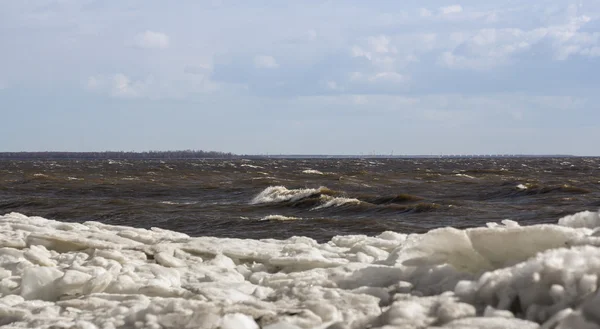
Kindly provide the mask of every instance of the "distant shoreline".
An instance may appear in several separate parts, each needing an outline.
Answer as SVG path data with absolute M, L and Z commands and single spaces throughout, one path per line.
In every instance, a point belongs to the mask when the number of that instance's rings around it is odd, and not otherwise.
M 486 159 L 497 158 L 570 158 L 593 157 L 595 156 L 581 156 L 558 154 L 545 154 L 541 155 L 527 154 L 485 154 L 477 155 L 473 154 L 457 155 L 344 155 L 292 154 L 262 155 L 239 155 L 230 153 L 210 151 L 160 151 L 138 152 L 118 152 L 108 151 L 106 152 L 0 152 L 0 160 L 145 160 L 175 160 L 198 159 L 428 159 L 451 158 L 461 159 L 468 158 Z

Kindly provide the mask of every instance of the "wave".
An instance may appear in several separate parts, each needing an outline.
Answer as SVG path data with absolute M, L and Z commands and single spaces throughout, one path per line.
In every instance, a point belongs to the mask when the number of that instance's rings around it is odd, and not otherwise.
M 322 204 L 312 209 L 312 210 L 316 210 L 333 207 L 338 207 L 350 205 L 359 205 L 363 202 L 355 198 L 334 197 L 326 195 L 322 195 L 321 200 Z
M 439 204 L 428 202 L 421 202 L 424 198 L 408 194 L 401 194 L 389 196 L 361 196 L 355 197 L 347 196 L 343 193 L 331 190 L 325 187 L 321 187 L 312 189 L 288 189 L 283 186 L 270 186 L 257 195 L 251 202 L 251 204 L 258 205 L 289 207 L 307 209 L 313 211 L 330 209 L 329 210 L 337 212 L 348 212 L 355 213 L 368 212 L 379 213 L 394 212 L 401 213 L 412 212 L 417 213 L 433 211 L 441 209 Z
M 261 221 L 287 221 L 300 220 L 303 218 L 289 216 L 277 215 L 269 215 L 262 218 L 261 217 Z
M 417 196 L 409 194 L 396 194 L 398 195 L 384 196 L 361 196 L 358 198 L 369 203 L 379 205 L 387 204 L 406 203 L 410 202 L 419 201 L 424 198 Z
M 244 167 L 246 167 L 256 169 L 262 169 L 265 167 L 255 165 L 247 164 L 243 164 L 239 166 Z
M 308 170 L 303 170 L 302 173 L 309 174 L 323 175 L 324 173 L 320 171 L 312 169 L 306 169 Z
M 199 202 L 192 201 L 188 202 L 184 202 L 168 201 L 161 201 L 160 204 L 173 205 L 193 205 L 198 203 Z
M 586 188 L 574 186 L 566 184 L 560 185 L 544 185 L 532 183 L 520 183 L 516 185 L 512 185 L 515 183 L 509 184 L 510 188 L 503 187 L 496 190 L 489 190 L 481 194 L 479 198 L 483 200 L 528 197 L 539 195 L 554 194 L 562 194 L 573 195 L 588 194 L 592 192 L 592 191 Z
M 288 189 L 283 186 L 269 186 L 255 197 L 251 202 L 251 204 L 273 204 L 287 202 L 294 202 L 311 197 L 319 196 L 323 194 L 330 195 L 334 193 L 333 191 L 325 187 L 321 187 L 314 189 L 309 188 L 301 189 Z

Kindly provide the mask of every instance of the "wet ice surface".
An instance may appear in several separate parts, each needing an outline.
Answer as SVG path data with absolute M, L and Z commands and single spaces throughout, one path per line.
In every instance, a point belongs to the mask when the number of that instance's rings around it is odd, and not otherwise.
M 66 223 L 13 213 L 0 217 L 0 327 L 5 328 L 219 328 L 227 329 L 260 328 L 276 329 L 329 328 L 600 328 L 600 295 L 597 291 L 600 260 L 600 213 L 584 212 L 560 219 L 559 225 L 538 225 L 523 227 L 511 221 L 465 230 L 442 228 L 421 235 L 385 232 L 377 236 L 338 236 L 323 245 L 307 237 L 296 237 L 285 240 L 250 240 L 203 237 L 193 238 L 181 233 L 158 229 L 148 230 L 95 223 Z

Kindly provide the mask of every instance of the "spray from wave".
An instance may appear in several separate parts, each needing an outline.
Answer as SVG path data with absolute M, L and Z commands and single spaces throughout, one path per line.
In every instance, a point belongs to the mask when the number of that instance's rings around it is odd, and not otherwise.
M 333 194 L 334 192 L 326 188 L 326 187 L 298 189 L 288 189 L 283 186 L 270 186 L 265 189 L 252 200 L 250 204 L 269 204 L 287 202 L 295 202 L 306 198 L 319 196 L 325 194 Z
M 335 197 L 324 195 L 322 195 L 320 199 L 323 203 L 320 205 L 312 209 L 313 210 L 317 210 L 332 207 L 338 207 L 350 205 L 359 205 L 363 202 L 355 198 Z

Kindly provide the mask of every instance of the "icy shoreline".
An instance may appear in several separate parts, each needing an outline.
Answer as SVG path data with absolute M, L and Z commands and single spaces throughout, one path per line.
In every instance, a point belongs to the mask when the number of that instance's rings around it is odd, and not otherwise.
M 158 229 L 148 230 L 95 223 L 67 223 L 13 213 L 0 217 L 0 328 L 266 328 L 270 329 L 327 328 L 600 328 L 600 295 L 597 291 L 600 272 L 600 229 L 600 213 L 584 212 L 560 219 L 558 225 L 538 225 L 523 227 L 511 221 L 465 230 L 442 228 L 420 235 L 385 232 L 375 237 L 359 236 L 338 236 L 323 245 L 307 237 L 296 237 L 285 240 L 247 240 L 204 237 L 192 238 L 184 234 Z

